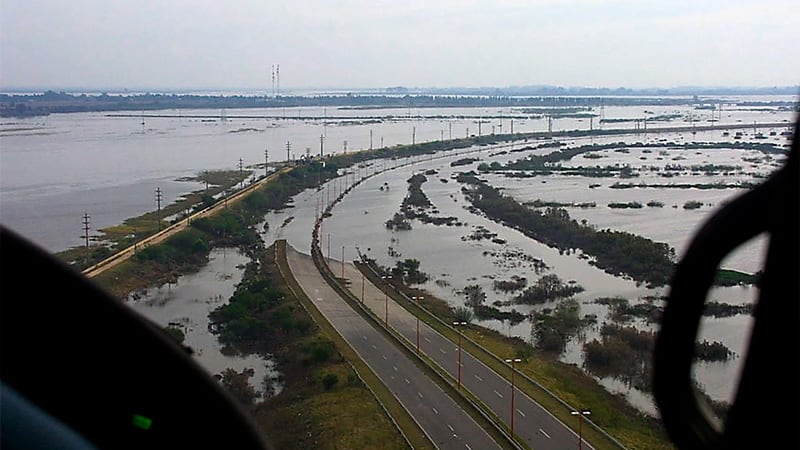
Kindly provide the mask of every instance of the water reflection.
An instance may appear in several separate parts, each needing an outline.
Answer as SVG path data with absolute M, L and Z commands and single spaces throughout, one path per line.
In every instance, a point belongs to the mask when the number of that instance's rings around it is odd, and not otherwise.
M 127 302 L 133 309 L 162 326 L 172 325 L 182 330 L 185 335 L 184 344 L 193 349 L 195 359 L 211 374 L 219 374 L 229 367 L 237 371 L 252 370 L 254 374 L 250 380 L 261 400 L 276 394 L 282 389 L 274 361 L 257 355 L 248 356 L 225 354 L 215 336 L 208 331 L 209 324 L 208 313 L 214 309 L 226 303 L 233 293 L 236 285 L 242 278 L 244 264 L 248 263 L 248 258 L 237 250 L 224 248 L 212 250 L 208 264 L 197 273 L 181 276 L 176 283 L 153 288 L 132 294 L 128 297 Z

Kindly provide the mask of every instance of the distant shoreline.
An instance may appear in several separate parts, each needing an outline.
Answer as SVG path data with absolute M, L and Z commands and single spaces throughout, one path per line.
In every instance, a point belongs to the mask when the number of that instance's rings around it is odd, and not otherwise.
M 314 107 L 339 107 L 356 110 L 365 109 L 408 108 L 505 107 L 589 108 L 609 106 L 663 106 L 694 105 L 699 108 L 708 109 L 730 106 L 773 107 L 798 110 L 798 100 L 760 100 L 723 98 L 733 96 L 795 96 L 794 87 L 768 89 L 715 91 L 711 94 L 695 94 L 666 90 L 655 92 L 648 90 L 574 89 L 547 89 L 524 91 L 497 90 L 488 94 L 478 90 L 461 94 L 445 91 L 434 93 L 395 92 L 391 93 L 354 93 L 282 96 L 171 94 L 146 93 L 142 94 L 78 94 L 50 91 L 39 94 L 0 94 L 0 117 L 20 117 L 43 116 L 53 113 L 131 111 L 148 111 L 172 109 L 283 108 Z

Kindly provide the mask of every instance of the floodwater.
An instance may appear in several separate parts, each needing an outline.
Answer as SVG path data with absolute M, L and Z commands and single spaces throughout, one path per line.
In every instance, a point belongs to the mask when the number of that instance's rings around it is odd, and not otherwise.
M 99 113 L 56 114 L 46 117 L 4 120 L 0 127 L 0 221 L 54 252 L 81 244 L 83 213 L 91 215 L 91 233 L 155 208 L 155 189 L 160 187 L 166 203 L 202 186 L 179 180 L 206 170 L 237 169 L 240 157 L 246 167 L 264 163 L 267 150 L 270 163 L 319 152 L 321 135 L 325 154 L 347 151 L 479 134 L 505 132 L 520 132 L 548 130 L 547 120 L 515 108 L 466 108 L 353 110 L 332 108 L 154 111 L 164 117 L 116 116 Z M 453 175 L 475 168 L 480 163 L 453 168 L 448 165 L 468 151 L 483 162 L 510 162 L 531 152 L 497 153 L 530 145 L 521 143 L 502 148 L 465 149 L 443 158 L 372 162 L 370 169 L 392 169 L 370 177 L 346 196 L 323 225 L 321 246 L 335 258 L 355 259 L 358 251 L 392 267 L 398 259 L 417 258 L 431 278 L 423 287 L 454 305 L 464 304 L 459 290 L 476 283 L 486 291 L 489 303 L 510 299 L 510 295 L 492 291 L 492 281 L 523 275 L 531 282 L 539 278 L 532 261 L 541 261 L 563 280 L 574 280 L 587 290 L 577 295 L 583 314 L 596 314 L 601 324 L 608 309 L 592 302 L 598 297 L 622 296 L 634 303 L 645 296 L 666 294 L 665 288 L 651 289 L 601 271 L 574 255 L 563 254 L 465 209 L 467 203 Z M 598 159 L 575 158 L 563 165 L 600 165 L 663 166 L 667 164 L 730 164 L 744 167 L 734 178 L 689 174 L 667 179 L 647 170 L 635 179 L 592 178 L 557 176 L 517 179 L 491 173 L 481 176 L 519 201 L 596 202 L 595 208 L 567 208 L 571 216 L 595 226 L 632 232 L 671 245 L 681 256 L 693 232 L 714 210 L 741 191 L 734 189 L 610 189 L 613 182 L 652 183 L 705 183 L 755 180 L 753 173 L 764 175 L 775 169 L 781 159 L 751 163 L 741 160 L 763 155 L 743 150 L 679 150 L 659 148 L 648 153 L 636 148 L 625 154 L 605 149 Z M 211 264 L 199 274 L 182 277 L 177 284 L 148 292 L 149 305 L 140 301 L 131 304 L 163 325 L 173 320 L 187 325 L 187 343 L 210 356 L 217 340 L 206 332 L 207 311 L 229 297 L 240 274 L 236 252 L 213 253 Z M 715 400 L 730 400 L 746 345 L 750 316 L 704 320 L 701 339 L 719 340 L 740 356 L 726 363 L 701 363 L 694 368 L 698 380 Z M 261 234 L 267 245 L 282 237 L 300 251 L 308 251 L 315 215 L 343 189 L 343 178 L 297 195 L 289 208 L 265 215 L 269 228 Z M 709 123 L 710 111 L 673 107 L 607 107 L 593 110 L 596 119 L 554 119 L 552 130 L 600 128 L 635 128 L 632 122 L 600 124 L 599 118 L 637 118 L 650 115 L 677 114 L 682 117 L 670 122 L 648 122 L 648 128 Z M 422 187 L 441 215 L 457 217 L 465 226 L 436 226 L 413 221 L 411 232 L 390 232 L 383 223 L 397 211 L 408 190 L 406 181 L 415 171 L 437 170 Z M 619 142 L 722 142 L 732 139 L 719 132 L 671 134 L 645 134 L 569 140 L 570 145 Z M 794 122 L 795 113 L 767 108 L 725 107 L 719 123 Z M 751 273 L 761 267 L 766 240 L 761 237 L 735 251 L 722 266 Z M 756 288 L 731 287 L 712 289 L 709 299 L 736 304 L 752 303 L 757 297 Z M 597 327 L 570 341 L 561 359 L 582 365 L 582 343 L 598 337 Z M 653 411 L 650 397 L 611 380 L 602 380 L 609 389 L 621 392 L 644 410 Z M 530 339 L 531 327 L 527 321 L 512 326 L 497 320 L 482 323 L 506 334 Z M 608 202 L 664 202 L 664 208 L 610 209 Z M 480 227 L 487 228 L 505 242 L 463 240 Z M 705 204 L 697 210 L 683 210 L 682 205 L 692 199 Z M 523 313 L 553 305 L 515 306 Z M 785 142 L 778 127 L 775 132 L 766 142 Z M 756 142 L 753 130 L 743 130 L 743 141 Z M 654 329 L 654 325 L 635 323 L 640 328 Z
M 195 360 L 212 375 L 219 374 L 229 367 L 239 372 L 250 369 L 254 372 L 250 382 L 262 400 L 277 394 L 282 388 L 274 361 L 258 355 L 236 355 L 224 354 L 216 336 L 209 332 L 209 320 L 208 315 L 211 311 L 228 302 L 243 274 L 243 266 L 248 262 L 248 258 L 235 249 L 225 248 L 212 249 L 208 264 L 197 273 L 181 276 L 176 283 L 152 288 L 132 294 L 126 299 L 126 303 L 134 310 L 163 327 L 171 325 L 183 331 L 185 336 L 184 344 L 192 349 Z

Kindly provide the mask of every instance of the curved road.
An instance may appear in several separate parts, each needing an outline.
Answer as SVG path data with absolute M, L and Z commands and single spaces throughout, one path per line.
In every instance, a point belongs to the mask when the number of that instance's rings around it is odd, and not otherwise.
M 578 447 L 579 436 L 545 409 L 521 391 L 515 389 L 514 427 L 515 435 L 523 440 L 533 449 L 549 449 L 558 450 Z M 462 348 L 461 364 L 461 377 L 462 385 L 476 396 L 507 424 L 510 424 L 510 405 L 511 387 L 508 381 Z M 355 297 L 361 299 L 363 289 L 365 305 L 381 318 L 386 318 L 386 308 L 388 302 L 388 323 L 414 346 L 416 345 L 416 317 L 385 294 L 362 275 L 353 264 L 345 263 L 343 276 L 351 282 L 345 284 Z M 458 366 L 458 345 L 437 332 L 422 321 L 419 321 L 420 352 L 425 354 L 456 378 Z M 330 267 L 337 275 L 341 274 L 342 266 L 341 261 L 329 260 Z M 581 448 L 588 449 L 594 448 L 584 441 Z
M 305 293 L 325 317 L 389 389 L 420 426 L 437 448 L 446 449 L 459 449 L 486 450 L 502 448 L 481 427 L 431 380 L 387 338 L 348 305 L 325 281 L 314 264 L 310 256 L 301 254 L 287 245 L 287 260 L 291 271 Z

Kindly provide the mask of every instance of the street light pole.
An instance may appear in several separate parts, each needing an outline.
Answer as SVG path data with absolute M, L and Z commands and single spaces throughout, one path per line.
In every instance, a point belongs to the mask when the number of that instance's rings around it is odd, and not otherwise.
M 510 363 L 512 368 L 511 377 L 511 395 L 510 428 L 511 432 L 512 440 L 514 439 L 515 399 L 515 388 L 514 384 L 515 368 L 515 363 L 522 361 L 518 358 L 513 359 L 506 359 L 505 362 Z
M 362 277 L 361 296 L 361 300 L 362 304 L 364 304 L 365 290 L 365 276 L 362 272 Z
M 589 415 L 592 413 L 588 410 L 583 410 L 581 411 L 571 411 L 571 415 L 577 415 L 579 419 L 579 450 L 582 450 L 582 441 L 583 443 L 582 434 L 582 419 L 584 415 Z
M 467 325 L 467 322 L 462 321 L 458 322 L 453 322 L 453 324 L 456 328 L 458 335 L 458 355 L 457 370 L 458 390 L 461 391 L 461 368 L 462 362 L 461 364 L 462 359 L 461 355 L 462 351 L 461 332 L 458 327 L 465 326 Z
M 414 296 L 411 300 L 415 300 L 417 305 L 416 324 L 416 350 L 419 355 L 420 349 L 420 345 L 419 322 L 419 309 L 420 311 L 419 301 L 423 299 L 425 297 L 419 296 Z
M 385 324 L 388 328 L 388 294 L 387 290 L 384 290 L 385 296 Z M 382 279 L 386 280 L 387 285 L 392 277 L 389 275 L 385 275 L 387 276 L 381 276 Z

